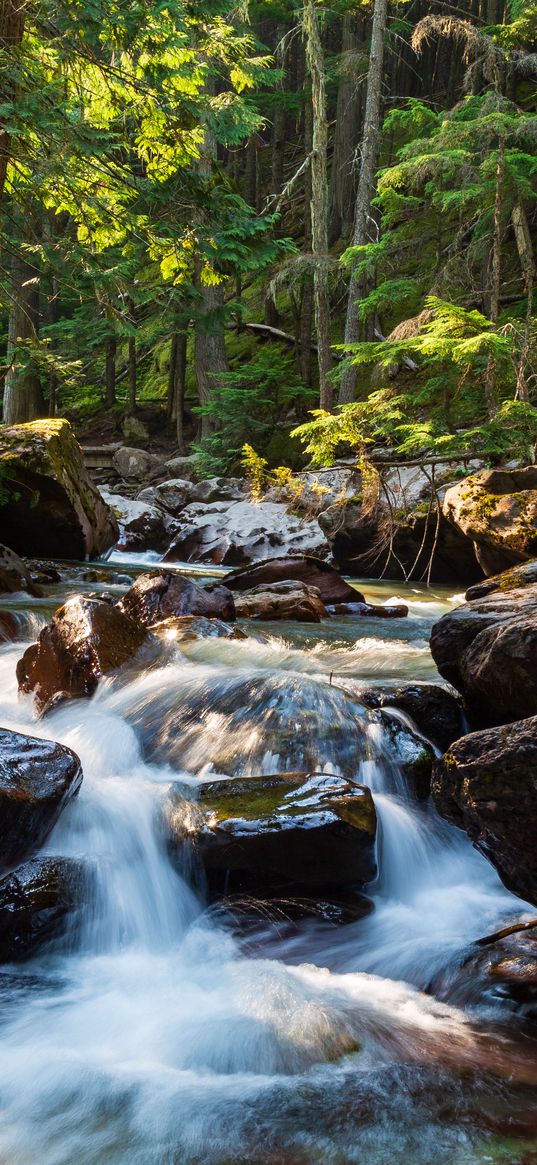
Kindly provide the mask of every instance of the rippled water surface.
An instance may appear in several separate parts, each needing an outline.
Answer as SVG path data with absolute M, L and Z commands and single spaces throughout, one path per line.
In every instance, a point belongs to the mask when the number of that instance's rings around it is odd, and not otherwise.
M 82 789 L 49 838 L 48 852 L 80 856 L 94 872 L 94 894 L 81 925 L 45 956 L 0 971 L 0 1165 L 321 1165 L 434 1165 L 475 1165 L 487 1162 L 533 1165 L 537 1160 L 537 1068 L 532 1034 L 491 998 L 465 1011 L 430 992 L 436 976 L 450 970 L 454 978 L 473 940 L 528 909 L 504 889 L 493 869 L 459 832 L 439 820 L 431 806 L 416 802 L 391 754 L 381 721 L 360 702 L 362 688 L 404 679 L 438 679 L 427 645 L 431 623 L 457 600 L 446 591 L 364 583 L 368 600 L 409 602 L 408 620 L 337 619 L 317 627 L 281 624 L 246 627 L 249 639 L 196 642 L 127 682 L 103 684 L 91 701 L 74 702 L 36 723 L 29 699 L 16 696 L 15 666 L 25 642 L 0 646 L 0 722 L 5 726 L 62 741 L 79 752 L 84 770 Z M 301 761 L 371 786 L 380 823 L 378 880 L 368 890 L 375 907 L 368 916 L 341 927 L 315 916 L 296 923 L 281 905 L 249 903 L 247 926 L 220 906 L 208 906 L 197 880 L 172 868 L 163 843 L 161 809 L 168 791 L 176 782 L 194 798 L 200 783 L 218 773 L 231 779 L 239 772 L 280 771 Z M 9 608 L 21 611 L 21 632 L 29 642 L 63 594 L 80 589 L 75 580 L 42 600 L 9 599 Z

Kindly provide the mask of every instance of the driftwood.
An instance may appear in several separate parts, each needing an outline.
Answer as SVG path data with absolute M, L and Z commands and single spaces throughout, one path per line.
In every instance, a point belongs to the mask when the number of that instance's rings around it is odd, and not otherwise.
M 486 946 L 491 945 L 511 935 L 537 928 L 537 918 L 533 920 L 525 923 L 519 923 L 505 928 L 492 934 L 476 940 L 476 945 L 481 946 Z

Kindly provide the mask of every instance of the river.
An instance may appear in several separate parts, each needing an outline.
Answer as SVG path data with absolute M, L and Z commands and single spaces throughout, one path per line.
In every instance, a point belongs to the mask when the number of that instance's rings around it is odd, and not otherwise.
M 537 1162 L 536 1047 L 522 1019 L 486 990 L 461 1006 L 462 962 L 474 939 L 526 914 L 528 907 L 504 888 L 491 865 L 427 803 L 417 803 L 387 745 L 380 722 L 370 713 L 344 714 L 343 693 L 360 709 L 360 688 L 407 679 L 438 679 L 427 645 L 431 624 L 458 599 L 445 590 L 362 582 L 368 600 L 408 602 L 408 620 L 336 619 L 321 625 L 251 625 L 245 640 L 210 639 L 194 643 L 123 683 L 105 682 L 92 699 L 60 707 L 43 721 L 34 721 L 30 699 L 18 697 L 14 669 L 26 642 L 0 645 L 0 722 L 2 726 L 60 741 L 79 753 L 85 776 L 79 796 L 68 806 L 47 844 L 46 852 L 81 857 L 94 872 L 92 907 L 55 949 L 25 964 L 0 969 L 0 1165 L 395 1165 L 532 1165 Z M 253 906 L 246 926 L 220 907 L 208 906 L 198 886 L 171 866 L 163 841 L 160 809 L 172 783 L 195 791 L 207 778 L 242 771 L 282 771 L 304 758 L 372 787 L 380 825 L 377 881 L 368 888 L 375 910 L 361 920 L 339 927 L 322 917 L 289 923 L 284 912 Z M 19 611 L 28 643 L 64 596 L 81 589 L 75 581 L 56 586 L 50 599 L 6 598 L 4 605 Z M 442 999 L 431 989 L 442 977 Z M 281 723 L 289 728 L 283 753 Z

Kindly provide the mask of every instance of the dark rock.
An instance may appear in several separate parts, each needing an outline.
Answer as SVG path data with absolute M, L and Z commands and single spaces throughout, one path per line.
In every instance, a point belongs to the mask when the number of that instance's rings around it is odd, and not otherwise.
M 57 564 L 53 561 L 45 559 L 27 559 L 25 561 L 33 582 L 39 585 L 48 585 L 57 583 L 62 581 L 62 575 Z
M 19 624 L 16 615 L 9 611 L 5 610 L 0 610 L 0 642 L 10 642 L 16 640 L 19 636 Z
M 265 890 L 297 886 L 310 888 L 365 884 L 376 875 L 375 850 L 376 816 L 370 790 L 334 776 L 325 774 L 286 773 L 211 782 L 202 786 L 199 803 L 172 801 L 168 814 L 172 851 L 192 842 L 209 879 L 232 891 L 247 886 Z
M 43 712 L 51 700 L 61 698 L 78 698 L 92 695 L 102 677 L 114 672 L 134 656 L 146 638 L 146 632 L 118 608 L 103 601 L 76 595 L 57 611 L 50 623 L 41 632 L 37 643 L 28 648 L 17 666 L 17 677 L 20 691 L 33 693 L 38 711 Z
M 465 479 L 446 492 L 443 508 L 446 518 L 473 543 L 476 557 L 485 574 L 496 573 L 533 557 L 537 552 L 537 466 L 532 465 L 518 469 L 490 469 Z
M 483 580 L 468 589 L 465 596 L 466 601 L 470 601 L 484 597 L 489 594 L 500 591 L 510 591 L 533 584 L 537 583 L 537 559 L 521 564 L 492 577 Z
M 16 552 L 27 555 L 77 559 L 97 558 L 118 540 L 118 527 L 115 517 L 90 479 L 85 468 L 82 453 L 69 424 L 66 420 L 51 419 L 0 429 L 0 465 L 4 490 L 8 491 L 8 497 L 2 506 L 2 536 Z
M 459 698 L 439 685 L 417 682 L 412 684 L 378 689 L 371 689 L 361 693 L 364 703 L 371 707 L 387 708 L 392 707 L 402 712 L 410 718 L 420 732 L 438 748 L 443 752 L 456 740 L 464 734 L 466 725 L 462 703 Z
M 45 841 L 65 805 L 77 792 L 83 778 L 79 759 L 75 753 L 59 744 L 0 729 L 0 868 L 8 868 L 33 854 Z
M 24 562 L 16 553 L 6 546 L 0 543 L 0 594 L 5 593 L 11 594 L 21 592 L 26 592 L 32 595 L 38 595 L 42 593 L 39 587 L 35 586 L 28 569 Z
M 366 603 L 363 595 L 343 579 L 337 570 L 321 559 L 311 555 L 291 555 L 277 557 L 256 563 L 246 568 L 226 574 L 225 583 L 232 591 L 245 591 L 262 584 L 270 584 L 290 580 L 303 582 L 318 589 L 321 600 L 325 605 L 340 603 Z
M 482 599 L 472 601 L 450 612 L 434 625 L 431 636 L 431 651 L 440 674 L 462 693 L 471 712 L 483 723 L 492 723 L 531 715 L 537 711 L 537 664 L 535 660 L 535 645 L 537 641 L 537 583 L 505 593 L 498 591 Z
M 249 590 L 241 592 L 235 596 L 235 605 L 237 618 L 247 618 L 267 621 L 274 620 L 292 620 L 311 623 L 318 623 L 324 618 L 329 618 L 328 613 L 320 598 L 318 589 L 301 582 L 290 581 L 258 585 Z
M 216 618 L 209 618 L 197 615 L 170 617 L 151 626 L 151 633 L 158 638 L 170 642 L 176 642 L 182 645 L 212 638 L 238 639 L 244 640 L 249 637 L 235 625 L 230 625 Z
M 391 713 L 380 711 L 380 717 L 383 727 L 383 739 L 384 763 L 390 760 L 395 767 L 394 782 L 396 789 L 401 775 L 405 778 L 406 790 L 412 792 L 419 799 L 424 800 L 430 795 L 432 771 L 434 758 L 433 751 L 426 739 L 418 735 L 406 722 L 404 716 L 395 711 Z
M 328 606 L 329 614 L 359 617 L 394 618 L 402 618 L 408 616 L 408 606 L 401 604 L 396 606 L 382 605 L 374 605 L 363 602 L 355 602 L 351 603 L 339 603 Z
M 5 962 L 21 961 L 31 957 L 41 948 L 64 933 L 69 919 L 81 905 L 85 896 L 86 876 L 83 864 L 73 859 L 62 857 L 44 857 L 28 861 L 12 873 L 0 879 L 0 961 Z
M 144 574 L 139 576 L 119 604 L 120 609 L 127 615 L 145 627 L 149 627 L 170 617 L 186 615 L 203 615 L 209 618 L 214 617 L 224 620 L 235 620 L 235 606 L 232 593 L 225 586 L 217 585 L 209 589 L 200 586 L 191 579 L 185 577 L 178 573 L 164 572 L 157 574 Z
M 507 886 L 520 896 L 537 904 L 537 849 L 535 845 L 535 823 L 537 811 L 537 716 L 507 725 L 469 734 L 454 743 L 434 770 L 432 790 L 436 805 L 442 815 L 466 831 L 474 843 L 493 863 Z

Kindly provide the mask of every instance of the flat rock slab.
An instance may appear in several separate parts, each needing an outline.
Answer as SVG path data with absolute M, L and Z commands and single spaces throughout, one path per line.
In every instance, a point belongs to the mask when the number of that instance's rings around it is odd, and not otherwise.
M 44 843 L 68 801 L 77 793 L 82 781 L 82 771 L 79 759 L 71 750 L 57 743 L 38 739 L 0 728 L 0 867 L 6 869 L 30 856 Z

